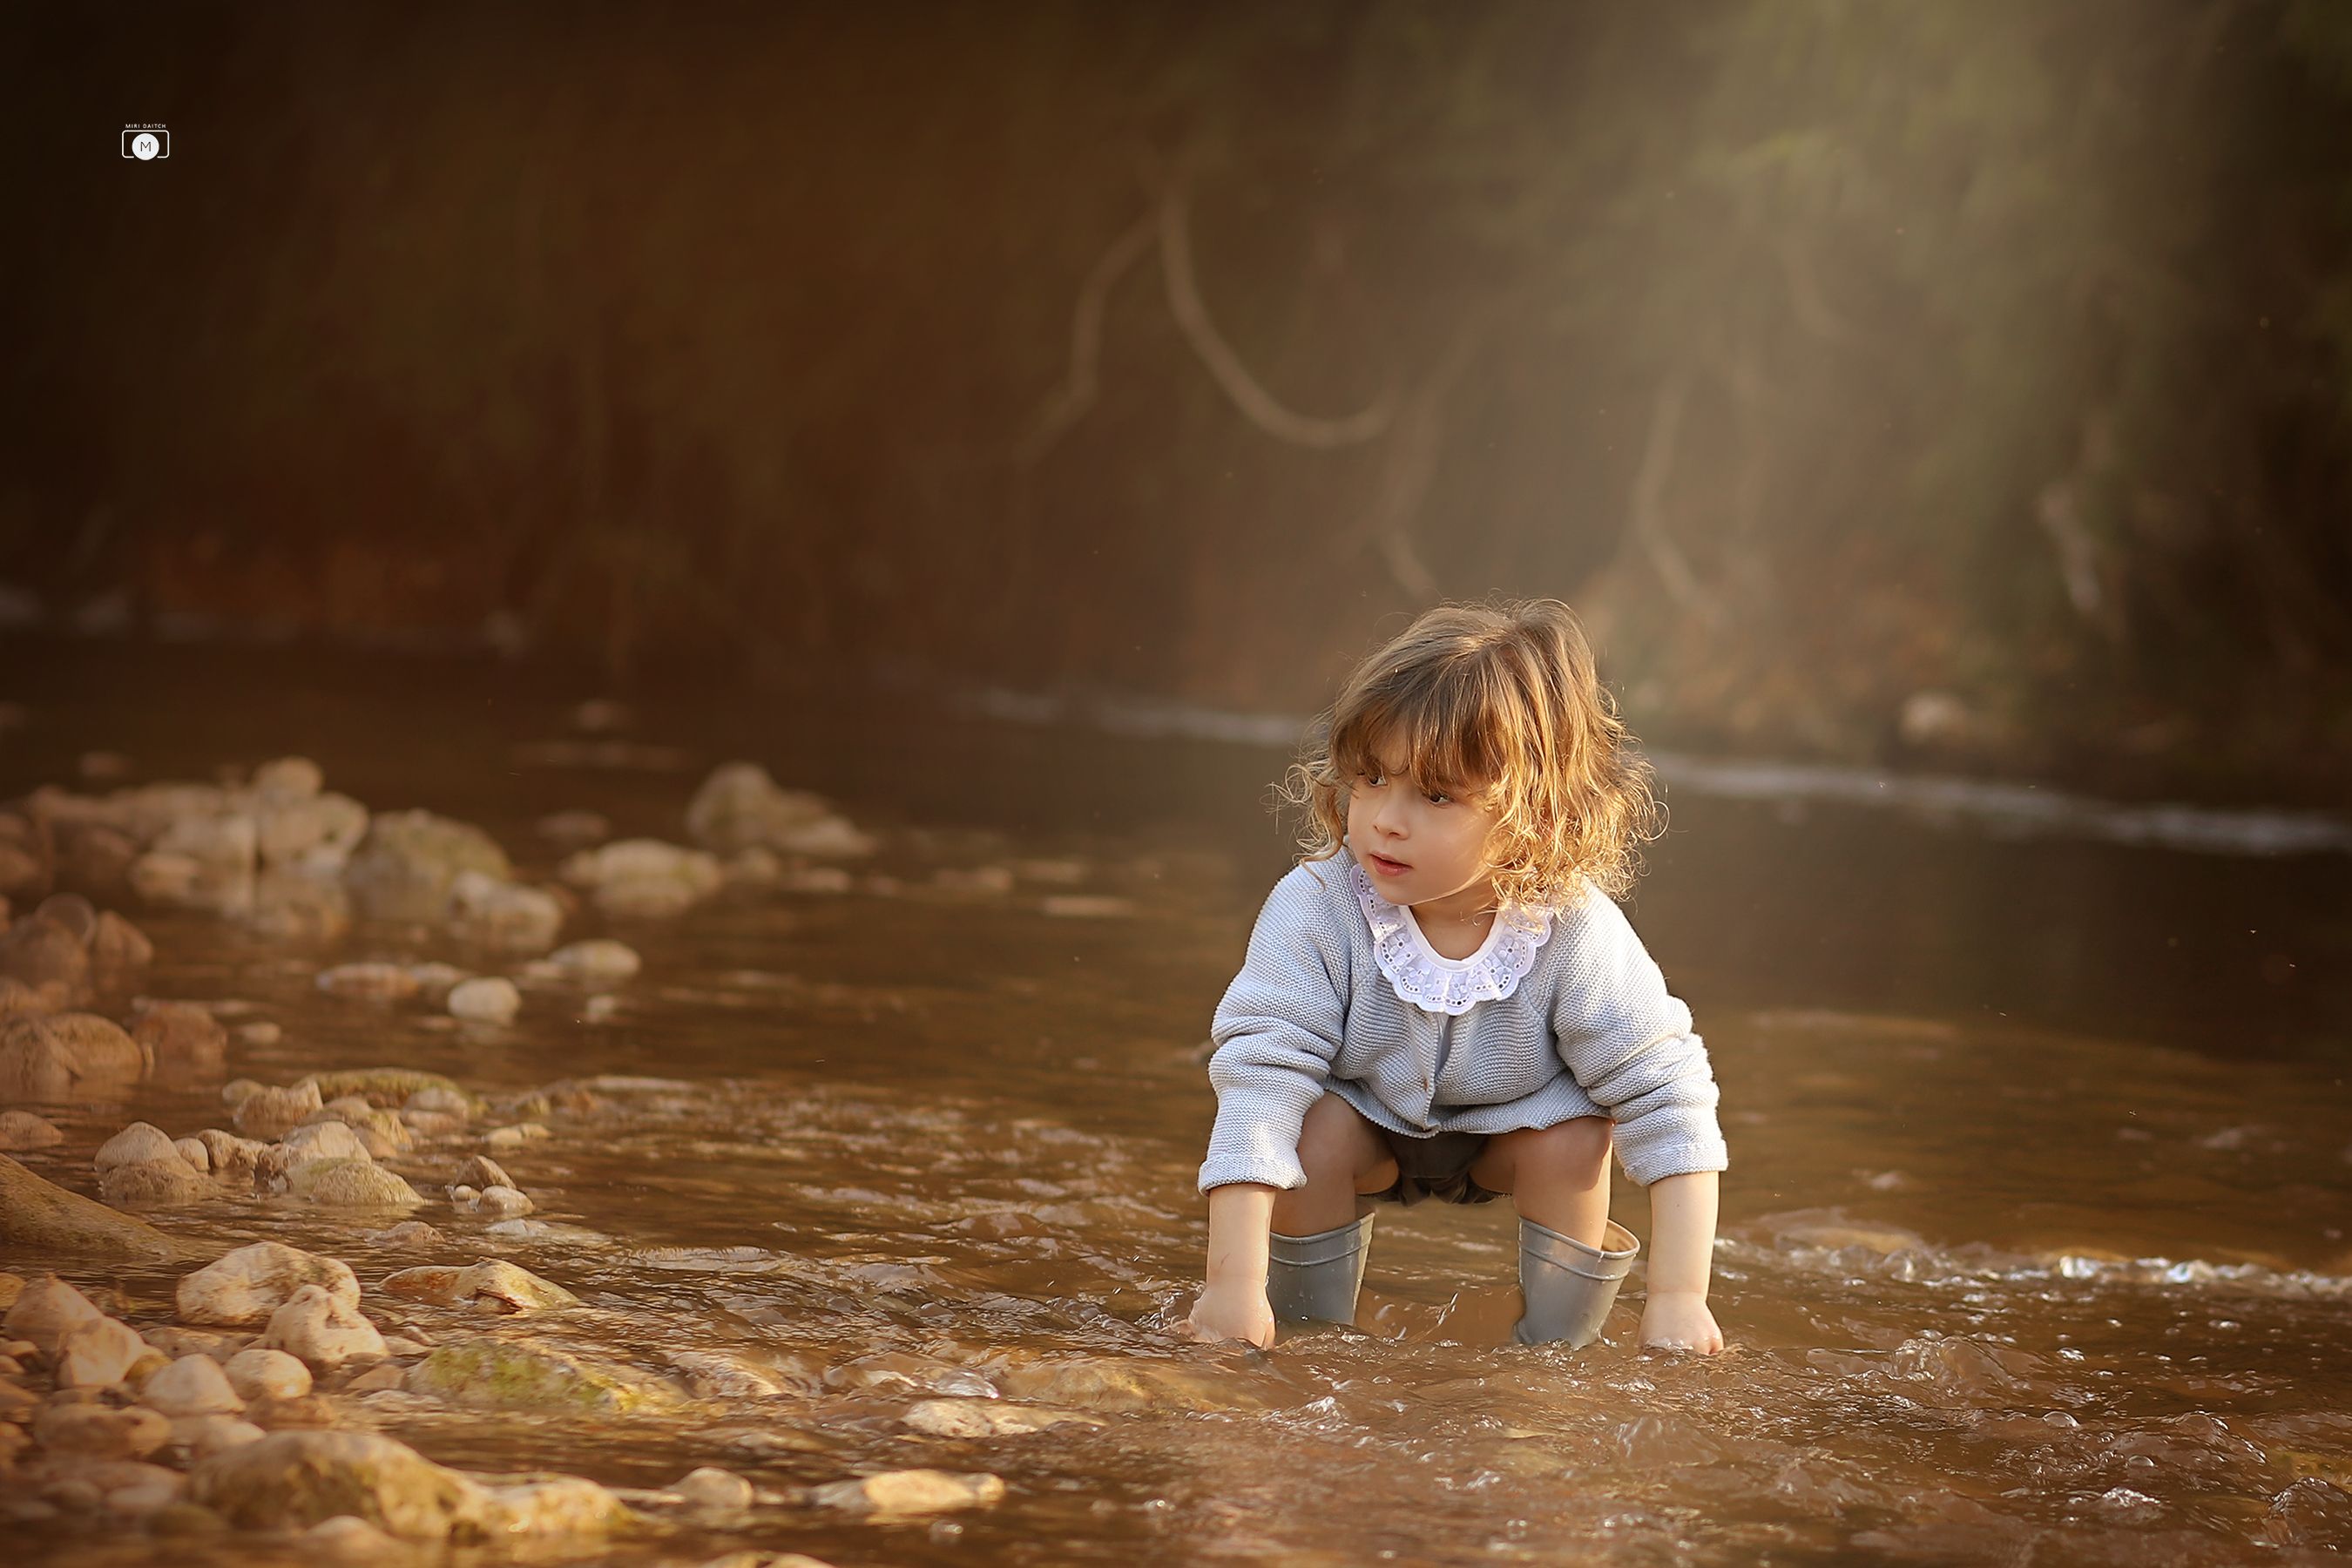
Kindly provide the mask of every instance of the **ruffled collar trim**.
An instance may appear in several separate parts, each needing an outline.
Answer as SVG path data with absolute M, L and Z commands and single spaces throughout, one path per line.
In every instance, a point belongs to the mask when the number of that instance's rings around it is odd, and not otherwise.
M 1514 904 L 1498 911 L 1485 942 L 1467 959 L 1453 960 L 1435 952 L 1409 910 L 1392 903 L 1377 893 L 1360 865 L 1349 857 L 1349 871 L 1357 900 L 1370 927 L 1376 961 L 1399 999 L 1426 1011 L 1458 1016 L 1480 1002 L 1509 997 L 1533 966 L 1537 953 L 1552 932 L 1554 910 Z

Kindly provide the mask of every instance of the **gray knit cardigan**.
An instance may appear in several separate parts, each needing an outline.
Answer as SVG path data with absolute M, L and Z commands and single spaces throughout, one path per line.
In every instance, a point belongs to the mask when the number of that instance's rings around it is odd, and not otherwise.
M 1573 908 L 1503 910 L 1480 953 L 1458 963 L 1436 955 L 1407 912 L 1381 898 L 1345 848 L 1328 860 L 1302 862 L 1276 885 L 1254 926 L 1244 963 L 1214 1012 L 1210 1074 L 1219 1106 L 1199 1188 L 1251 1181 L 1291 1190 L 1307 1180 L 1296 1152 L 1305 1112 L 1327 1088 L 1375 1123 L 1400 1133 L 1499 1132 L 1600 1114 L 1613 1119 L 1616 1153 L 1628 1177 L 1643 1186 L 1666 1175 L 1726 1169 L 1728 1153 L 1715 1113 L 1719 1096 L 1705 1046 L 1619 908 L 1590 883 Z

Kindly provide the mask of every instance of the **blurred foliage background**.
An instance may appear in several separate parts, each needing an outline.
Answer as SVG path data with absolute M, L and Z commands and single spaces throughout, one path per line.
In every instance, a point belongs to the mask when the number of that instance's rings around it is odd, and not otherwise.
M 7 338 L 0 575 L 59 615 L 128 587 L 135 612 L 332 629 L 495 625 L 630 679 L 870 671 L 1304 710 L 1374 637 L 1438 596 L 1558 594 L 1580 606 L 1642 733 L 1677 745 L 2042 773 L 2116 789 L 2327 796 L 2352 779 L 2352 6 L 2326 0 L 1810 0 L 1108 5 L 1066 1 L 998 5 L 15 8 L 0 23 L 17 125 L 0 151 L 18 223 L 1 256 Z M 124 163 L 118 125 L 168 123 L 169 163 Z

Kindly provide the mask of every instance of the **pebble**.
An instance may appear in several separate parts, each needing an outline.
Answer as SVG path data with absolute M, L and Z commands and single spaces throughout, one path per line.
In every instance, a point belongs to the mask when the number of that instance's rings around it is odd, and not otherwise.
M 173 1140 L 173 1148 L 182 1159 L 195 1172 L 201 1174 L 209 1174 L 211 1168 L 210 1152 L 205 1143 L 199 1138 L 189 1137 Z
M 276 1022 L 268 1020 L 254 1020 L 239 1026 L 236 1032 L 239 1043 L 247 1047 L 265 1047 L 278 1044 L 283 1037 L 282 1026 Z
M 235 1104 L 233 1121 L 238 1133 L 257 1139 L 277 1139 L 302 1124 L 323 1105 L 317 1082 L 307 1079 L 296 1086 L 282 1089 L 256 1087 L 253 1091 L 241 1097 Z
M 63 1141 L 63 1134 L 51 1123 L 40 1116 L 21 1110 L 0 1110 L 0 1152 L 16 1152 L 52 1147 Z
M 754 1499 L 754 1489 L 749 1480 L 726 1469 L 714 1467 L 697 1468 L 668 1489 L 696 1508 L 718 1511 L 738 1511 L 749 1509 Z
M 361 1373 L 344 1384 L 340 1392 L 354 1394 L 402 1388 L 406 1370 L 396 1363 L 387 1360 Z
M 25 1286 L 0 1323 L 14 1338 L 30 1342 L 43 1357 L 55 1358 L 66 1335 L 82 1325 L 99 1321 L 102 1316 L 95 1305 L 71 1285 L 50 1274 Z
M 892 1471 L 816 1487 L 810 1495 L 817 1504 L 857 1512 L 901 1517 L 935 1514 L 998 1502 L 1005 1493 L 1005 1482 L 992 1473 L 959 1474 L 929 1469 Z
M 551 1135 L 549 1129 L 539 1122 L 527 1122 L 493 1129 L 485 1134 L 484 1142 L 491 1151 L 509 1152 Z
M 290 1153 L 286 1166 L 289 1173 L 314 1162 L 325 1160 L 350 1160 L 372 1164 L 373 1157 L 359 1135 L 349 1124 L 339 1120 L 310 1122 L 290 1130 L 279 1142 Z
M 260 1426 L 229 1415 L 212 1414 L 175 1418 L 171 1423 L 171 1447 L 184 1453 L 191 1460 L 199 1461 L 219 1452 L 261 1439 L 266 1434 Z
M 246 1399 L 296 1399 L 310 1392 L 313 1380 L 310 1370 L 301 1360 L 281 1350 L 254 1347 L 238 1352 L 228 1361 L 224 1370 L 232 1388 Z
M 151 1358 L 158 1362 L 163 1359 L 124 1322 L 103 1316 L 70 1330 L 60 1342 L 55 1367 L 56 1382 L 60 1388 L 104 1386 L 126 1381 L 139 1362 Z
M 177 1205 L 198 1201 L 215 1195 L 216 1188 L 184 1160 L 173 1147 L 167 1157 L 117 1164 L 105 1171 L 100 1178 L 100 1195 L 106 1204 L 118 1208 Z
M 79 1404 L 48 1406 L 33 1422 L 33 1435 L 46 1452 L 55 1455 L 111 1459 L 142 1458 L 163 1447 L 172 1437 L 172 1426 L 166 1416 L 152 1409 L 135 1406 L 114 1408 L 98 1405 Z
M 317 1285 L 303 1285 L 273 1314 L 262 1337 L 261 1348 L 283 1350 L 315 1369 L 335 1367 L 349 1360 L 382 1358 L 385 1352 L 383 1336 L 357 1309 Z
M 360 1300 L 360 1285 L 350 1267 L 341 1261 L 272 1242 L 260 1242 L 233 1250 L 216 1261 L 181 1279 L 174 1300 L 181 1319 L 196 1323 L 239 1325 L 267 1321 L 301 1288 L 316 1287 L 355 1310 Z
M 1029 1434 L 1064 1425 L 1104 1426 L 1103 1418 L 1080 1412 L 1045 1407 L 1011 1405 L 987 1399 L 935 1399 L 917 1403 L 902 1418 L 908 1428 L 931 1436 L 958 1438 L 982 1438 Z
M 467 1020 L 502 1025 L 512 1022 L 520 1007 L 520 994 L 510 980 L 494 976 L 468 980 L 454 988 L 448 994 L 447 1008 L 451 1016 Z
M 374 1247 L 410 1249 L 438 1246 L 445 1240 L 443 1234 L 428 1223 L 409 1219 L 380 1231 L 367 1233 L 362 1238 Z
M 234 1415 L 243 1410 L 246 1402 L 239 1396 L 221 1365 L 206 1354 L 191 1354 L 176 1360 L 149 1378 L 139 1393 L 142 1403 L 167 1416 L 189 1416 L 209 1415 Z
M 320 990 L 337 995 L 380 1000 L 403 1000 L 415 995 L 420 988 L 419 982 L 410 969 L 395 963 L 369 962 L 337 965 L 320 972 L 315 982 Z
M 517 1189 L 503 1185 L 494 1185 L 481 1190 L 473 1206 L 477 1212 L 500 1218 L 515 1217 L 533 1213 L 536 1205 L 531 1199 Z
M 458 1168 L 452 1179 L 455 1184 L 478 1189 L 495 1186 L 519 1187 L 519 1184 L 515 1183 L 497 1162 L 486 1155 L 477 1154 L 467 1158 Z
M 297 1196 L 327 1207 L 414 1207 L 425 1201 L 404 1179 L 367 1159 L 321 1159 L 292 1168 L 288 1173 L 289 1188 Z
M 150 1162 L 176 1160 L 178 1155 L 173 1140 L 160 1129 L 148 1122 L 141 1121 L 131 1124 L 100 1145 L 93 1159 L 93 1166 L 101 1174 L 119 1166 Z

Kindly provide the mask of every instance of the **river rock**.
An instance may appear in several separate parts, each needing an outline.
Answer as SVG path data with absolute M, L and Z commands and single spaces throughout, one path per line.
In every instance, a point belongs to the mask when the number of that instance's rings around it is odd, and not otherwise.
M 1110 1414 L 1151 1411 L 1192 1413 L 1262 1407 L 1263 1398 L 1234 1380 L 1221 1381 L 1192 1369 L 1167 1363 L 1091 1357 L 1034 1363 L 1009 1367 L 998 1376 L 1004 1394 L 1013 1399 Z
M 444 917 L 456 878 L 467 871 L 476 871 L 502 883 L 512 874 L 507 857 L 491 837 L 478 827 L 420 810 L 374 814 L 364 837 L 344 868 L 343 882 L 364 914 L 373 919 L 433 921 Z
M 405 1369 L 394 1362 L 387 1360 L 380 1363 L 345 1383 L 337 1392 L 352 1395 L 400 1390 L 403 1385 Z
M 407 967 L 394 963 L 375 962 L 359 962 L 336 965 L 320 972 L 315 982 L 320 990 L 335 995 L 378 1000 L 403 1000 L 415 996 L 420 989 L 419 982 Z
M 535 1203 L 520 1190 L 508 1186 L 496 1185 L 480 1190 L 472 1206 L 473 1211 L 495 1218 L 510 1218 L 528 1215 L 535 1211 Z
M 545 1125 L 536 1122 L 523 1122 L 492 1129 L 483 1135 L 484 1143 L 493 1151 L 509 1152 L 550 1136 L 550 1131 Z
M 141 1121 L 131 1124 L 100 1145 L 93 1158 L 94 1168 L 101 1174 L 118 1166 L 145 1162 L 176 1160 L 178 1156 L 173 1141 L 164 1131 L 150 1123 Z
M 141 1338 L 172 1360 L 200 1353 L 221 1363 L 250 1343 L 254 1336 L 236 1330 L 190 1326 L 180 1324 L 148 1324 L 140 1328 Z
M 519 1012 L 521 998 L 513 983 L 501 977 L 481 977 L 467 981 L 450 991 L 446 1008 L 452 1016 L 467 1020 L 500 1025 L 510 1024 Z
M 33 988 L 11 977 L 0 976 L 0 1020 L 56 1013 L 70 1004 L 71 996 L 67 987 L 56 983 Z
M 272 1315 L 259 1342 L 259 1348 L 284 1350 L 315 1369 L 335 1367 L 353 1359 L 380 1359 L 386 1353 L 382 1332 L 354 1307 L 318 1285 L 302 1285 Z
M 239 1325 L 266 1321 L 303 1287 L 317 1287 L 336 1301 L 356 1311 L 361 1297 L 360 1282 L 345 1263 L 274 1242 L 259 1242 L 239 1247 L 179 1280 L 174 1299 L 180 1318 L 196 1323 Z
M 453 1184 L 471 1186 L 479 1189 L 494 1186 L 519 1187 L 499 1163 L 486 1155 L 477 1154 L 469 1157 L 459 1165 L 452 1179 Z
M 612 831 L 610 820 L 602 814 L 588 810 L 576 809 L 558 812 L 541 818 L 535 826 L 536 834 L 563 850 L 571 851 L 592 847 L 608 838 Z
M 269 940 L 314 945 L 335 942 L 350 931 L 352 917 L 348 898 L 341 883 L 304 871 L 271 868 L 254 880 L 247 923 L 256 934 Z
M 698 1398 L 769 1398 L 783 1393 L 783 1387 L 770 1374 L 772 1369 L 763 1368 L 737 1354 L 721 1352 L 677 1352 L 668 1353 L 666 1360 L 686 1378 L 689 1390 Z
M 461 1125 L 471 1119 L 474 1110 L 472 1100 L 460 1090 L 428 1086 L 407 1096 L 401 1109 L 402 1116 L 423 1115 L 448 1118 L 454 1123 Z
M 297 1399 L 310 1392 L 313 1381 L 310 1369 L 298 1358 L 280 1350 L 257 1347 L 240 1351 L 227 1361 L 224 1370 L 233 1390 L 244 1399 Z
M 337 876 L 345 869 L 353 850 L 364 837 L 369 820 L 365 807 L 349 796 L 330 793 L 304 798 L 282 798 L 263 804 L 255 810 L 257 854 L 264 866 L 293 868 L 312 878 Z
M 379 1248 L 412 1250 L 438 1246 L 446 1239 L 436 1227 L 423 1221 L 406 1220 L 381 1230 L 366 1233 L 363 1239 Z
M 146 1054 L 130 1036 L 108 1019 L 88 1013 L 67 1013 L 49 1016 L 16 1016 L 0 1022 L 0 1100 L 81 1100 L 110 1099 L 143 1078 L 149 1065 Z
M 561 872 L 567 882 L 591 891 L 598 908 L 610 917 L 655 920 L 677 915 L 719 889 L 724 879 L 717 858 L 709 853 L 642 838 L 625 840 L 577 854 L 564 860 Z
M 323 787 L 323 770 L 315 761 L 296 754 L 257 763 L 247 783 L 247 789 L 260 801 L 275 804 L 296 802 L 319 795 Z
M 290 1168 L 287 1173 L 288 1189 L 295 1195 L 322 1205 L 347 1208 L 415 1207 L 425 1201 L 404 1178 L 364 1159 L 322 1159 Z
M 338 1516 L 352 1516 L 404 1539 L 435 1541 L 478 1533 L 492 1504 L 487 1489 L 457 1472 L 432 1463 L 392 1438 L 354 1432 L 283 1431 L 214 1456 L 194 1467 L 188 1482 L 191 1500 L 214 1510 L 239 1528 L 267 1530 L 303 1529 Z
M 307 1079 L 289 1088 L 259 1088 L 236 1103 L 232 1119 L 237 1132 L 257 1140 L 275 1140 L 299 1126 L 322 1107 L 318 1083 Z
M 263 1428 L 230 1415 L 210 1414 L 172 1419 L 169 1424 L 171 1432 L 170 1447 L 194 1462 L 233 1447 L 261 1440 L 266 1435 Z
M 407 1389 L 465 1405 L 529 1411 L 614 1414 L 667 1406 L 677 1400 L 674 1390 L 623 1365 L 594 1362 L 547 1345 L 479 1337 L 441 1345 L 408 1371 Z
M 739 761 L 721 764 L 702 783 L 686 814 L 688 832 L 698 843 L 724 854 L 758 847 L 791 854 L 825 858 L 846 858 L 872 853 L 875 840 L 856 828 L 822 797 L 809 792 L 783 789 L 757 763 Z
M 119 1164 L 107 1170 L 100 1178 L 100 1194 L 105 1204 L 119 1209 L 180 1206 L 215 1196 L 217 1190 L 206 1177 L 194 1171 L 174 1148 L 167 1158 Z
M 372 1164 L 373 1157 L 364 1142 L 350 1124 L 339 1119 L 310 1121 L 289 1131 L 278 1142 L 289 1152 L 285 1164 L 289 1173 L 314 1162 L 327 1160 L 352 1160 Z
M 820 1505 L 862 1513 L 904 1517 L 935 1514 L 996 1503 L 1004 1496 L 1005 1485 L 1000 1477 L 989 1473 L 958 1474 L 931 1469 L 892 1471 L 816 1487 L 810 1495 Z
M 569 943 L 550 954 L 547 962 L 572 982 L 589 987 L 617 985 L 634 977 L 641 969 L 642 960 L 635 949 L 614 939 L 596 938 Z
M 13 1340 L 31 1342 L 44 1357 L 55 1358 L 64 1335 L 85 1323 L 95 1321 L 104 1315 L 80 1291 L 54 1275 L 45 1275 L 25 1286 L 0 1322 Z
M 631 1523 L 633 1516 L 617 1496 L 598 1483 L 577 1477 L 552 1477 L 490 1489 L 492 1527 L 507 1538 L 539 1538 L 603 1534 Z
M 184 1002 L 155 1002 L 146 1006 L 132 1019 L 131 1037 L 146 1051 L 157 1072 L 201 1073 L 216 1071 L 225 1064 L 227 1042 L 226 1028 L 205 1007 Z
M 245 1139 L 217 1129 L 205 1129 L 194 1135 L 194 1141 L 205 1150 L 210 1173 L 219 1181 L 249 1183 L 256 1170 L 263 1164 L 273 1146 L 256 1140 Z
M 24 1110 L 0 1110 L 0 1151 L 25 1151 L 55 1146 L 63 1141 L 63 1136 L 54 1125 L 41 1117 Z
M 153 960 L 152 943 L 134 923 L 111 910 L 100 913 L 89 947 L 92 966 L 102 971 L 120 971 L 144 966 Z
M 0 936 L 0 973 L 35 987 L 54 982 L 70 991 L 79 991 L 86 983 L 90 963 L 84 940 L 67 927 L 36 917 L 18 923 Z
M 30 919 L 47 921 L 69 931 L 86 949 L 93 940 L 99 914 L 88 898 L 75 891 L 50 894 L 32 912 Z
M 500 952 L 528 954 L 543 952 L 555 944 L 564 919 L 563 904 L 544 889 L 493 879 L 483 873 L 471 871 L 460 874 L 453 882 L 447 918 L 450 931 L 460 940 Z
M 266 1047 L 278 1044 L 283 1037 L 282 1026 L 271 1020 L 254 1020 L 240 1025 L 236 1031 L 236 1037 L 241 1045 L 257 1047 Z
M 302 1543 L 306 1556 L 320 1556 L 338 1562 L 361 1562 L 404 1552 L 402 1543 L 377 1527 L 347 1513 L 324 1520 L 304 1531 Z
M 429 1088 L 463 1095 L 456 1082 L 439 1074 L 400 1067 L 377 1067 L 318 1073 L 304 1081 L 312 1084 L 325 1100 L 357 1095 L 380 1107 L 398 1106 Z
M 492 1259 L 462 1268 L 430 1267 L 404 1269 L 386 1277 L 378 1287 L 386 1294 L 445 1305 L 474 1304 L 511 1315 L 575 1306 L 579 1300 L 567 1290 L 506 1261 Z
M 692 1470 L 668 1489 L 696 1509 L 716 1511 L 740 1511 L 751 1508 L 756 1491 L 749 1480 L 730 1471 L 713 1467 L 702 1467 Z
M 115 1257 L 178 1258 L 189 1250 L 181 1243 L 142 1220 L 53 1184 L 11 1159 L 0 1155 L 0 1251 L 69 1252 Z
M 171 1423 L 154 1409 L 136 1406 L 113 1408 L 100 1405 L 73 1404 L 49 1406 L 42 1410 L 33 1425 L 34 1435 L 47 1454 L 108 1459 L 141 1458 L 163 1447 L 171 1438 Z
M 186 1137 L 173 1140 L 173 1148 L 178 1156 L 197 1174 L 211 1174 L 210 1152 L 202 1140 L 193 1137 Z
M 957 1438 L 988 1438 L 1028 1434 L 1064 1425 L 1105 1426 L 1104 1418 L 1085 1413 L 1043 1406 L 1008 1405 L 992 1399 L 928 1399 L 910 1407 L 902 1419 L 908 1428 L 930 1436 Z
M 209 1415 L 234 1415 L 243 1410 L 245 1403 L 234 1388 L 221 1364 L 207 1354 L 191 1354 L 173 1361 L 149 1379 L 140 1391 L 141 1402 L 169 1417 Z
M 56 1382 L 60 1388 L 109 1385 L 125 1381 L 143 1361 L 160 1366 L 165 1360 L 124 1322 L 102 1316 L 92 1321 L 81 1323 L 68 1331 L 59 1342 L 55 1368 Z

